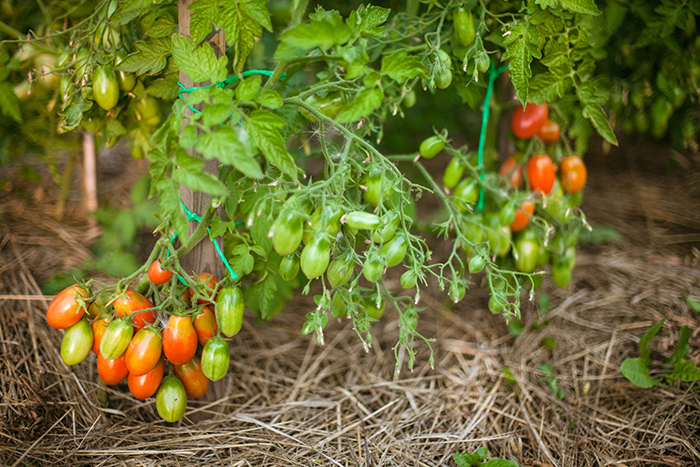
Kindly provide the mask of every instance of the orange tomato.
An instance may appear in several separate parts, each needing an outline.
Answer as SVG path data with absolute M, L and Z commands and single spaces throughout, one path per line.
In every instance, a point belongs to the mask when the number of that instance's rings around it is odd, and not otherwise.
M 128 371 L 135 376 L 141 376 L 151 371 L 156 365 L 160 359 L 162 354 L 162 340 L 159 334 L 155 331 L 151 329 L 140 329 L 134 336 L 129 344 L 125 353 L 125 360 Z
M 560 176 L 562 188 L 566 193 L 573 194 L 578 193 L 585 185 L 587 178 L 587 170 L 582 160 L 577 156 L 570 156 L 562 159 L 560 167 Z
M 512 232 L 517 232 L 521 231 L 525 229 L 529 223 L 529 219 L 534 213 L 535 208 L 535 204 L 531 201 L 523 201 L 520 206 L 517 210 L 515 219 L 510 226 Z
M 204 374 L 202 370 L 201 361 L 199 357 L 196 356 L 188 362 L 182 365 L 175 365 L 174 370 L 175 374 L 180 377 L 180 380 L 184 385 L 187 397 L 194 398 L 202 397 L 207 391 L 209 386 L 209 381 Z
M 522 166 L 519 166 L 517 162 L 513 156 L 509 156 L 502 164 L 497 172 L 500 176 L 508 179 L 508 184 L 513 187 L 520 188 L 522 185 Z
M 124 295 L 117 298 L 113 303 L 114 308 L 116 312 L 120 317 L 124 317 L 139 310 L 142 310 L 154 307 L 153 303 L 141 294 L 131 289 L 127 289 Z M 143 328 L 148 323 L 153 324 L 157 318 L 154 310 L 151 310 L 133 314 L 130 321 L 139 329 Z
M 130 373 L 128 376 L 128 386 L 132 395 L 138 399 L 145 399 L 154 395 L 158 389 L 164 376 L 165 364 L 164 360 L 162 357 L 157 363 L 155 367 L 147 373 L 140 376 L 136 376 Z
M 194 318 L 193 325 L 197 334 L 199 343 L 204 346 L 208 340 L 212 338 L 216 333 L 218 329 L 216 317 L 214 313 L 209 307 L 203 307 L 201 312 Z
M 174 365 L 182 365 L 190 361 L 195 354 L 197 349 L 198 337 L 195 329 L 189 316 L 182 316 L 172 315 L 163 331 L 163 351 L 167 359 Z

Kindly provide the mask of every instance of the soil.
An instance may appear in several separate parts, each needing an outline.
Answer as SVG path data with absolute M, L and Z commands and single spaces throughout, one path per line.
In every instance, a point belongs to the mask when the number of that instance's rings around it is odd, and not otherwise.
M 76 367 L 68 367 L 59 359 L 61 332 L 48 327 L 44 318 L 48 301 L 40 286 L 53 275 L 83 265 L 101 231 L 82 214 L 78 199 L 69 198 L 67 216 L 60 222 L 52 218 L 56 190 L 48 183 L 23 182 L 16 167 L 4 168 L 0 178 L 14 182 L 0 191 L 0 379 L 0 465 L 115 465 L 300 466 L 321 465 L 454 466 L 452 455 L 487 447 L 490 456 L 511 460 L 522 466 L 700 466 L 700 400 L 695 382 L 663 382 L 653 389 L 639 389 L 624 378 L 619 369 L 623 359 L 639 356 L 639 339 L 652 324 L 666 317 L 665 325 L 650 345 L 654 377 L 673 352 L 682 325 L 690 328 L 688 359 L 700 365 L 700 316 L 689 308 L 686 297 L 700 299 L 700 157 L 679 155 L 661 146 L 628 141 L 606 153 L 597 144 L 587 158 L 590 176 L 582 208 L 593 226 L 608 226 L 620 233 L 621 242 L 581 245 L 570 286 L 559 290 L 546 279 L 536 301 L 524 300 L 522 327 L 511 326 L 487 310 L 488 293 L 477 285 L 455 306 L 435 286 L 421 290 L 419 328 L 432 345 L 433 366 L 429 345 L 417 342 L 414 369 L 409 371 L 407 352 L 393 349 L 399 335 L 398 316 L 389 308 L 373 333 L 373 346 L 366 350 L 346 320 L 332 320 L 325 331 L 325 345 L 300 332 L 305 315 L 314 305 L 310 297 L 298 294 L 273 322 L 258 323 L 247 313 L 242 332 L 231 343 L 231 372 L 201 401 L 190 401 L 184 420 L 173 425 L 159 420 L 153 400 L 139 401 L 130 396 L 124 383 L 107 388 L 99 385 L 93 355 Z M 128 163 L 129 171 L 108 172 L 110 167 L 121 167 L 118 153 L 100 160 L 101 202 L 128 198 L 128 189 L 146 167 Z M 397 273 L 387 279 L 389 289 L 399 290 Z

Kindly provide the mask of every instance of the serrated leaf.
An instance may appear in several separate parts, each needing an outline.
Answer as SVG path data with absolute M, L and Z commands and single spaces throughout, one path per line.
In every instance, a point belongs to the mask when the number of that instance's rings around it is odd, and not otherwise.
M 162 38 L 141 42 L 136 42 L 134 45 L 136 52 L 129 55 L 116 67 L 120 70 L 135 73 L 140 75 L 147 74 L 153 75 L 158 73 L 166 67 L 167 63 L 167 57 L 171 52 L 171 42 L 170 38 Z
M 408 56 L 407 50 L 400 49 L 382 59 L 381 72 L 387 75 L 392 79 L 402 84 L 408 80 L 420 76 L 424 76 L 426 72 L 425 68 L 418 56 Z
M 583 114 L 592 124 L 600 135 L 608 142 L 614 145 L 619 145 L 607 118 L 604 111 L 600 105 L 596 104 L 586 105 L 583 110 Z
M 528 26 L 527 20 L 516 25 L 510 32 L 505 41 L 507 48 L 502 61 L 509 60 L 509 76 L 514 86 L 518 99 L 524 103 L 528 102 L 528 90 L 529 80 L 532 75 L 530 64 L 533 58 L 541 59 L 541 54 L 537 48 L 537 44 L 539 37 L 539 33 L 535 26 Z
M 245 122 L 244 126 L 254 145 L 259 148 L 267 160 L 281 171 L 290 176 L 295 182 L 297 179 L 297 168 L 293 158 L 286 149 L 285 142 L 278 129 L 285 126 L 286 122 L 282 119 L 269 111 L 261 110 L 257 110 L 250 113 Z
M 650 357 L 650 352 L 648 348 L 648 344 L 656 335 L 660 330 L 665 322 L 666 318 L 664 317 L 662 320 L 656 323 L 648 330 L 645 333 L 640 340 L 639 346 L 641 358 L 646 359 Z
M 674 366 L 674 371 L 665 378 L 671 381 L 679 380 L 685 382 L 692 382 L 700 380 L 700 369 L 698 369 L 692 361 L 684 361 L 682 360 L 677 362 Z
M 563 96 L 569 88 L 571 84 L 571 78 L 556 76 L 549 72 L 537 74 L 529 83 L 529 97 L 530 101 L 539 104 L 546 102 L 551 102 Z
M 283 309 L 285 303 L 291 296 L 291 286 L 283 281 L 277 274 L 265 274 L 264 278 L 251 285 L 246 291 L 245 297 L 247 306 L 263 320 L 270 320 Z
M 127 130 L 120 121 L 110 117 L 107 121 L 103 129 L 104 137 L 113 137 L 120 136 L 126 134 Z
M 172 17 L 168 14 L 160 17 L 154 22 L 146 29 L 145 33 L 148 37 L 155 38 L 164 38 L 170 36 L 174 32 L 177 27 L 176 23 L 173 21 Z
M 229 259 L 230 266 L 239 276 L 243 276 L 249 274 L 253 269 L 255 262 L 255 260 L 248 250 L 244 254 L 236 255 Z
M 248 101 L 252 101 L 254 97 L 260 89 L 261 85 L 261 78 L 258 74 L 254 76 L 250 77 L 243 80 L 239 83 L 235 90 L 236 99 L 242 102 Z
M 261 216 L 256 216 L 251 229 L 251 236 L 258 246 L 264 250 L 259 255 L 265 257 L 272 249 L 272 240 L 268 235 L 269 232 L 272 226 L 271 220 L 266 216 L 266 212 L 264 210 Z
M 543 7 L 554 8 L 560 7 L 563 9 L 577 13 L 593 15 L 599 15 L 601 13 L 596 6 L 594 0 L 535 0 L 535 3 Z
M 145 9 L 152 7 L 154 1 L 150 0 L 126 0 L 119 5 L 119 8 L 110 19 L 110 21 L 113 27 L 117 27 L 126 24 L 139 17 Z
M 281 108 L 283 104 L 281 96 L 276 91 L 268 89 L 264 89 L 254 97 L 253 101 L 263 106 L 272 109 L 276 109 Z
M 358 93 L 353 101 L 346 106 L 338 115 L 336 119 L 337 123 L 350 123 L 359 120 L 360 118 L 367 117 L 376 109 L 380 106 L 384 96 L 382 89 L 378 87 L 375 88 L 365 89 Z
M 461 99 L 463 103 L 467 105 L 472 109 L 476 109 L 478 105 L 482 98 L 482 92 L 480 88 L 473 83 L 472 83 L 467 86 L 459 86 L 456 88 L 457 92 Z
M 334 46 L 342 44 L 346 42 L 351 38 L 352 34 L 351 28 L 343 22 L 342 17 L 336 12 L 332 12 L 336 14 L 325 15 L 321 18 L 313 19 L 308 23 L 300 24 L 293 28 L 285 32 L 280 36 L 280 40 L 291 47 L 305 51 L 310 50 L 317 47 L 324 51 L 329 49 Z
M 188 8 L 191 12 L 190 17 L 190 35 L 194 43 L 200 43 L 213 31 L 213 21 L 216 17 L 218 12 L 218 0 L 198 0 L 191 3 Z
M 471 467 L 477 465 L 483 461 L 487 457 L 488 453 L 488 449 L 483 446 L 478 448 L 476 452 L 472 453 L 461 453 L 453 454 L 452 458 L 459 467 Z
M 195 83 L 208 81 L 216 83 L 225 79 L 226 75 L 227 60 L 226 56 L 216 57 L 214 51 L 209 44 L 205 43 L 198 47 L 194 47 L 192 40 L 185 36 L 175 34 L 172 38 L 172 52 L 173 58 L 181 71 L 187 74 L 190 80 Z
M 246 151 L 246 147 L 240 140 L 238 135 L 234 129 L 229 127 L 218 127 L 209 133 L 201 134 L 194 149 L 206 158 L 211 159 L 216 158 L 221 162 L 232 166 L 247 176 L 255 178 L 260 178 L 263 176 L 261 168 L 255 159 Z
M 2 82 L 4 83 L 0 83 L 0 110 L 2 114 L 12 119 L 19 124 L 23 122 L 20 103 L 18 98 L 14 93 L 12 89 L 8 83 Z
M 269 14 L 266 14 L 265 0 L 244 0 L 236 3 L 228 2 L 221 2 L 219 11 L 213 19 L 215 26 L 224 29 L 227 45 L 236 45 L 233 66 L 234 72 L 242 71 L 246 60 L 255 43 L 255 38 L 261 36 L 263 26 L 270 30 Z
M 624 360 L 620 367 L 620 369 L 624 377 L 637 387 L 644 388 L 648 388 L 653 387 L 659 384 L 659 380 L 651 377 L 650 375 L 648 366 L 651 361 L 647 358 L 629 358 Z
M 230 117 L 233 104 L 229 102 L 228 104 L 222 103 L 206 105 L 202 112 L 202 123 L 207 127 L 212 127 L 220 124 L 226 121 Z
M 690 349 L 688 344 L 690 336 L 690 331 L 687 325 L 683 325 L 680 330 L 678 343 L 671 357 L 668 359 L 667 364 L 674 365 L 682 360 L 688 355 Z
M 215 195 L 223 195 L 227 192 L 225 185 L 212 174 L 198 170 L 191 170 L 181 167 L 173 171 L 172 179 L 177 182 L 182 184 L 193 190 Z
M 354 11 L 352 11 L 347 21 L 348 26 L 351 28 L 355 37 L 382 37 L 386 31 L 386 26 L 382 26 L 387 20 L 391 10 L 389 9 L 371 5 L 367 6 L 361 5 Z
M 178 86 L 179 78 L 178 73 L 168 73 L 165 77 L 154 80 L 145 90 L 146 93 L 155 97 L 166 100 L 173 100 L 178 98 Z
M 238 3 L 239 8 L 252 20 L 260 25 L 268 31 L 272 32 L 272 25 L 269 11 L 266 4 L 266 0 L 243 0 Z
M 71 131 L 78 127 L 82 121 L 84 112 L 88 110 L 92 107 L 92 101 L 85 100 L 81 97 L 77 97 L 64 111 L 58 113 L 64 119 L 59 129 L 59 133 L 67 131 Z

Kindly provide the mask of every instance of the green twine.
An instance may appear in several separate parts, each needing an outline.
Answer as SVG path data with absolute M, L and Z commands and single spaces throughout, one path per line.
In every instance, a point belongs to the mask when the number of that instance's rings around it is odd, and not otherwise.
M 231 275 L 233 280 L 237 280 L 239 276 L 234 272 L 225 256 L 222 251 L 217 242 L 213 241 L 212 242 L 221 260 Z M 182 200 L 180 200 L 181 205 L 187 216 L 188 221 L 193 221 L 202 222 L 202 216 L 188 209 Z M 171 244 L 178 236 L 177 232 L 174 232 L 171 238 Z M 185 285 L 189 285 L 182 277 L 178 275 L 178 279 Z M 236 221 L 234 225 L 242 225 L 245 223 Z M 211 236 L 211 231 L 209 227 L 207 227 L 207 231 Z M 169 251 L 168 254 L 169 257 Z
M 489 80 L 486 94 L 484 102 L 484 109 L 482 117 L 482 124 L 480 134 L 478 149 L 478 163 L 480 174 L 480 182 L 483 184 L 484 178 L 483 155 L 486 136 L 486 129 L 490 112 L 489 105 L 495 81 L 499 74 L 506 70 L 508 65 L 506 64 L 497 69 L 491 60 L 491 65 L 488 71 L 488 76 Z M 478 211 L 483 211 L 485 199 L 483 185 L 481 185 L 480 186 L 479 200 L 477 207 Z

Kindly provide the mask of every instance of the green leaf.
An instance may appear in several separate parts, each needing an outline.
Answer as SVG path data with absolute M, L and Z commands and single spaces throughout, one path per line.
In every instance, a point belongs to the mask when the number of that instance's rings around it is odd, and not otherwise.
M 477 465 L 483 461 L 487 457 L 488 453 L 488 449 L 483 446 L 478 448 L 476 452 L 472 453 L 465 453 L 453 454 L 452 458 L 459 467 L 471 467 Z
M 180 35 L 173 35 L 172 40 L 172 52 L 175 62 L 181 71 L 187 74 L 190 80 L 195 83 L 209 81 L 213 83 L 217 83 L 226 77 L 227 58 L 224 56 L 217 58 L 212 48 L 209 44 L 205 43 L 195 48 L 190 38 Z
M 226 121 L 230 117 L 233 104 L 229 102 L 227 105 L 226 103 L 210 104 L 205 106 L 202 112 L 202 123 L 207 127 L 212 127 L 220 124 Z
M 479 467 L 519 467 L 517 463 L 514 461 L 497 458 L 494 458 L 480 465 Z
M 205 133 L 199 136 L 199 139 L 194 149 L 208 159 L 212 159 L 217 158 L 220 162 L 231 165 L 248 177 L 257 178 L 262 178 L 263 174 L 260 166 L 256 160 L 247 151 L 245 146 L 241 141 L 235 129 L 228 127 L 218 127 L 209 133 Z
M 246 251 L 242 253 L 238 254 L 234 254 L 229 260 L 230 266 L 239 276 L 243 276 L 249 274 L 253 269 L 255 262 L 254 257 L 250 253 L 248 247 L 246 247 Z
M 224 30 L 226 39 L 227 45 L 236 45 L 233 66 L 235 72 L 242 70 L 246 60 L 256 42 L 256 37 L 262 36 L 262 26 L 271 31 L 271 25 L 268 11 L 265 5 L 265 0 L 242 0 L 236 3 L 230 2 L 222 2 L 220 11 L 213 19 L 215 26 Z
M 13 119 L 16 123 L 22 123 L 22 116 L 20 102 L 18 98 L 14 93 L 11 87 L 8 83 L 4 82 L 0 84 L 0 111 L 6 116 Z
M 648 344 L 651 340 L 659 331 L 662 327 L 666 319 L 665 316 L 662 320 L 652 326 L 642 337 L 639 344 L 640 354 L 641 358 L 646 359 L 650 357 L 650 352 L 648 348 Z
M 238 3 L 238 7 L 253 21 L 257 23 L 270 32 L 272 32 L 272 25 L 269 11 L 266 4 L 266 0 L 243 0 Z
M 161 16 L 154 22 L 145 30 L 145 34 L 149 37 L 154 38 L 164 38 L 169 36 L 176 30 L 177 26 L 172 17 L 168 14 Z
M 158 201 L 161 213 L 164 217 L 170 217 L 175 230 L 180 236 L 182 240 L 188 237 L 188 223 L 187 218 L 182 208 L 180 201 L 180 193 L 178 183 L 171 179 L 166 178 L 161 180 L 157 183 L 158 197 Z
M 679 380 L 685 382 L 692 382 L 700 380 L 700 369 L 698 369 L 692 361 L 685 361 L 681 360 L 675 363 L 673 372 L 665 377 L 667 380 L 672 381 Z
M 337 123 L 350 123 L 359 120 L 360 118 L 367 117 L 376 109 L 380 106 L 384 96 L 384 94 L 381 88 L 375 87 L 377 88 L 365 89 L 358 93 L 353 101 L 346 106 L 338 115 L 336 119 Z
M 216 18 L 219 9 L 218 6 L 218 0 L 198 0 L 193 2 L 192 2 L 188 8 L 191 12 L 190 19 L 190 34 L 191 38 L 194 43 L 201 43 L 213 29 L 213 19 Z
M 168 100 L 173 100 L 178 98 L 178 86 L 179 78 L 178 73 L 169 73 L 164 78 L 160 78 L 153 81 L 151 83 L 145 90 L 146 93 L 157 98 Z
M 347 21 L 348 26 L 351 28 L 355 37 L 382 37 L 386 31 L 386 27 L 382 26 L 387 20 L 391 10 L 371 5 L 367 6 L 361 4 L 356 11 L 352 11 Z
M 267 160 L 281 171 L 291 177 L 293 181 L 297 181 L 297 168 L 293 158 L 286 149 L 285 142 L 278 129 L 285 126 L 286 122 L 282 119 L 269 111 L 261 110 L 257 110 L 250 113 L 245 122 L 244 128 L 250 136 L 255 146 L 259 148 Z
M 671 357 L 668 359 L 667 364 L 674 365 L 679 362 L 683 360 L 688 354 L 690 349 L 688 344 L 690 335 L 690 331 L 688 325 L 683 325 L 680 330 L 678 343 Z
M 700 301 L 695 300 L 691 298 L 688 296 L 686 296 L 686 302 L 692 311 L 696 313 L 700 314 Z
M 113 27 L 117 27 L 126 24 L 139 17 L 145 9 L 153 7 L 153 0 L 126 0 L 118 6 L 120 7 L 115 13 L 110 20 Z
M 571 85 L 571 79 L 567 77 L 563 77 L 557 76 L 549 72 L 537 74 L 529 83 L 529 97 L 530 101 L 539 104 L 546 102 L 551 102 L 564 95 Z
M 255 96 L 254 101 L 262 106 L 272 109 L 277 109 L 281 107 L 283 103 L 280 94 L 273 90 L 265 89 L 259 93 Z
M 246 290 L 245 295 L 245 301 L 247 306 L 263 320 L 270 320 L 283 309 L 285 303 L 291 296 L 291 285 L 283 281 L 278 274 L 265 274 L 262 279 L 255 283 Z
M 268 235 L 272 226 L 272 220 L 268 217 L 269 213 L 266 208 L 261 210 L 261 215 L 255 217 L 251 229 L 251 235 L 256 244 L 264 249 L 262 256 L 266 256 L 272 249 L 272 240 Z
M 329 49 L 334 46 L 342 44 L 346 42 L 351 38 L 352 34 L 350 27 L 345 24 L 336 10 L 317 19 L 313 19 L 308 23 L 300 24 L 280 35 L 280 40 L 289 46 L 304 51 L 310 50 L 317 47 L 324 51 Z
M 241 81 L 238 85 L 235 90 L 236 99 L 242 102 L 252 101 L 253 99 L 260 89 L 261 85 L 261 78 L 258 74 L 245 79 Z
M 420 76 L 424 76 L 426 72 L 425 68 L 418 56 L 408 56 L 407 50 L 400 49 L 395 52 L 383 58 L 382 63 L 381 71 L 392 79 L 402 84 L 408 80 Z
M 505 42 L 507 49 L 503 57 L 503 61 L 509 59 L 509 74 L 519 100 L 523 104 L 528 102 L 528 87 L 529 79 L 532 75 L 530 64 L 533 58 L 541 59 L 541 53 L 537 47 L 537 43 L 539 39 L 539 33 L 537 28 L 528 24 L 527 17 L 525 20 L 517 24 L 510 30 Z
M 619 145 L 604 111 L 599 104 L 593 104 L 591 105 L 584 105 L 583 114 L 593 125 L 599 134 L 608 142 L 614 145 Z
M 103 129 L 104 137 L 112 137 L 124 135 L 127 131 L 120 121 L 110 117 L 106 123 Z
M 624 360 L 620 367 L 622 373 L 624 377 L 637 387 L 644 388 L 648 388 L 653 387 L 659 384 L 659 380 L 651 377 L 650 375 L 648 366 L 651 361 L 647 358 L 629 358 Z
M 472 83 L 467 86 L 459 86 L 456 88 L 457 92 L 461 99 L 462 103 L 466 104 L 472 109 L 476 109 L 478 105 L 482 98 L 482 90 L 474 83 Z
M 223 195 L 227 192 L 225 185 L 212 174 L 198 170 L 189 170 L 181 167 L 174 170 L 172 178 L 173 180 L 182 184 L 193 190 L 208 193 L 214 195 Z
M 67 131 L 71 131 L 78 127 L 82 121 L 83 113 L 92 107 L 92 101 L 85 100 L 81 97 L 77 97 L 64 111 L 58 113 L 64 119 L 63 123 L 59 128 L 58 132 L 62 133 Z
M 145 42 L 136 42 L 134 45 L 136 52 L 129 55 L 116 67 L 120 70 L 135 73 L 140 75 L 147 74 L 153 75 L 158 73 L 166 67 L 167 63 L 167 57 L 171 52 L 171 42 L 170 37 L 150 40 Z
M 596 6 L 594 0 L 535 0 L 535 3 L 542 7 L 555 8 L 560 7 L 563 9 L 577 13 L 593 15 L 599 15 L 601 13 Z

